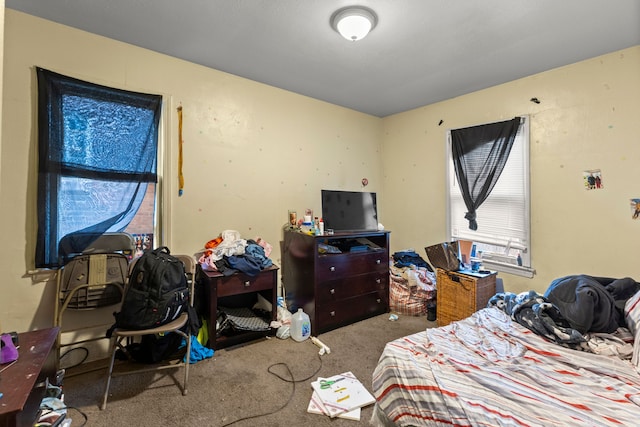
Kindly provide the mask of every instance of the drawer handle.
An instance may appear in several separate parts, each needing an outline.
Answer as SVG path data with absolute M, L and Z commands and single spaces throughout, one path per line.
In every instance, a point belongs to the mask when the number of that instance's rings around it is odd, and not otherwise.
M 379 298 L 376 300 L 378 304 L 381 303 L 381 299 Z
M 379 260 L 378 258 L 376 261 L 376 264 L 380 264 L 381 262 L 380 258 Z
M 376 281 L 377 284 L 380 284 L 381 283 L 381 279 L 379 278 L 377 278 Z
M 333 266 L 332 266 L 328 269 L 332 272 L 335 272 L 336 268 Z
M 335 294 L 335 289 L 331 289 L 330 292 L 330 294 L 333 294 L 331 295 Z
M 245 287 L 249 287 L 251 284 L 251 282 L 249 281 L 245 281 L 244 284 Z
M 331 311 L 330 314 L 331 317 L 335 317 L 335 311 Z

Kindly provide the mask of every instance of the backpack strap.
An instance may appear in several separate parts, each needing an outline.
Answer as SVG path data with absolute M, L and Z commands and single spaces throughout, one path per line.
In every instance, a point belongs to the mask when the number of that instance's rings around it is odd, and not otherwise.
M 167 254 L 170 254 L 170 251 L 168 247 L 166 246 L 161 246 L 163 247 L 159 247 L 152 251 L 157 254 L 161 252 L 163 252 Z

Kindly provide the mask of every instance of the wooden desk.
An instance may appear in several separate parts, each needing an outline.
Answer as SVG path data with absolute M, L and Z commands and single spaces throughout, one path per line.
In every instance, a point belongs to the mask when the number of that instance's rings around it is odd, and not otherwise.
M 0 392 L 4 395 L 0 400 L 0 427 L 18 426 L 32 426 L 45 393 L 45 387 L 43 383 L 46 377 L 52 378 L 55 374 L 56 365 L 55 354 L 52 350 L 58 333 L 58 327 L 22 333 L 19 334 L 19 358 L 13 365 L 6 364 L 0 365 L 0 369 L 5 368 L 0 375 Z

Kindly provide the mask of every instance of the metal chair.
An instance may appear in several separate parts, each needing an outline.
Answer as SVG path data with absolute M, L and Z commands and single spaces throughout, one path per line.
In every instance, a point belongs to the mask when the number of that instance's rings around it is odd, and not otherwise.
M 56 275 L 56 303 L 54 309 L 54 325 L 60 328 L 56 342 L 57 364 L 59 370 L 61 363 L 61 352 L 63 348 L 74 346 L 71 350 L 79 348 L 89 351 L 81 344 L 106 339 L 104 332 L 113 322 L 113 317 L 110 312 L 108 317 L 99 313 L 95 316 L 83 315 L 86 319 L 81 322 L 81 326 L 63 327 L 67 311 L 83 312 L 120 304 L 128 275 L 129 256 L 134 248 L 134 239 L 127 233 L 108 233 L 97 237 L 92 235 L 93 240 L 86 240 L 92 246 L 80 248 L 76 245 L 69 245 L 71 241 L 77 242 L 80 234 L 66 236 L 61 241 L 60 248 L 61 258 L 65 262 Z M 63 335 L 68 338 L 63 344 Z M 89 253 L 82 253 L 84 249 Z
M 174 368 L 184 367 L 184 379 L 182 387 L 182 394 L 186 396 L 187 392 L 190 358 L 190 353 L 192 337 L 190 332 L 187 327 L 186 332 L 182 330 L 189 321 L 189 313 L 183 312 L 177 319 L 169 323 L 155 328 L 140 330 L 113 329 L 110 348 L 110 361 L 105 382 L 105 387 L 103 399 L 100 409 L 104 410 L 106 406 L 112 379 L 114 377 L 167 369 Z M 131 359 L 129 352 L 127 350 L 126 343 L 131 343 L 133 339 L 137 338 L 150 334 L 165 334 L 167 333 L 176 333 L 182 336 L 186 341 L 186 354 L 184 360 L 181 358 L 177 362 L 171 363 L 162 362 L 140 368 L 114 371 L 115 357 L 119 349 Z M 194 281 L 196 262 L 195 258 L 187 255 L 173 255 L 184 263 L 187 276 L 187 281 L 190 292 L 190 304 L 193 305 L 194 299 Z M 135 263 L 135 259 L 131 264 Z

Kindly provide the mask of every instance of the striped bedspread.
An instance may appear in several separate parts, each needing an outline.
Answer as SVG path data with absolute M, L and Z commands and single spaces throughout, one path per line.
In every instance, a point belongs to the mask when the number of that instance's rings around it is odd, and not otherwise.
M 569 349 L 547 341 L 512 320 L 497 308 L 486 308 L 463 320 L 444 327 L 430 329 L 387 343 L 373 375 L 373 390 L 378 410 L 383 412 L 388 424 L 401 426 L 640 426 L 640 376 L 629 362 L 617 358 Z

